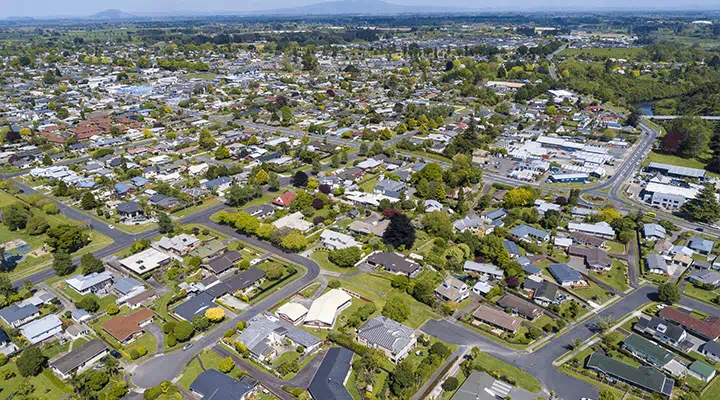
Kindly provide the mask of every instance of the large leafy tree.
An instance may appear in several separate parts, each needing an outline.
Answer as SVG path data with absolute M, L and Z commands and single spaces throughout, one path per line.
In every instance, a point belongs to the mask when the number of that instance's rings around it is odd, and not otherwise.
M 662 301 L 668 304 L 672 304 L 680 300 L 681 296 L 678 286 L 675 284 L 670 282 L 666 282 L 658 286 L 658 298 Z
M 687 216 L 694 220 L 707 223 L 711 223 L 717 221 L 720 217 L 720 204 L 717 199 L 714 187 L 712 184 L 708 184 L 699 192 L 695 198 L 684 203 L 681 209 Z
M 30 347 L 21 354 L 17 361 L 17 366 L 20 373 L 23 377 L 36 376 L 41 372 L 47 359 L 42 353 L 39 347 Z
M 54 255 L 53 264 L 53 268 L 58 276 L 64 276 L 68 275 L 74 271 L 74 267 L 72 262 L 72 258 L 68 254 L 63 251 L 59 251 Z
M 80 263 L 82 274 L 85 275 L 95 272 L 101 272 L 105 270 L 104 266 L 103 261 L 94 256 L 92 253 L 87 253 L 82 256 Z
M 47 231 L 47 236 L 46 243 L 56 251 L 62 251 L 66 253 L 72 253 L 77 251 L 88 243 L 89 243 L 89 236 L 83 229 L 75 225 L 63 224 L 52 228 Z
M 389 244 L 396 248 L 404 247 L 406 250 L 412 247 L 415 241 L 416 235 L 415 227 L 411 223 L 410 219 L 405 214 L 395 213 L 390 219 L 390 223 L 383 236 L 383 241 L 387 244 Z

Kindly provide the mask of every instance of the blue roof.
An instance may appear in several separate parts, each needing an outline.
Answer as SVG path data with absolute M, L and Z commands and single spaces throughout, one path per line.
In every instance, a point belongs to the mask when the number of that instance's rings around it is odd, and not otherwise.
M 531 236 L 537 238 L 545 239 L 549 234 L 547 231 L 542 230 L 523 224 L 515 227 L 511 229 L 509 233 L 514 236 L 520 238 L 527 236 Z
M 217 178 L 206 182 L 202 185 L 208 189 L 212 189 L 218 186 L 220 186 L 224 184 L 232 182 L 232 179 L 228 177 L 219 177 Z
M 148 181 L 146 178 L 138 176 L 139 177 L 134 177 L 130 180 L 137 186 L 144 186 Z
M 97 182 L 91 181 L 80 181 L 76 183 L 75 182 L 75 186 L 79 188 L 92 188 L 96 186 L 97 184 Z
M 40 312 L 37 307 L 31 304 L 26 305 L 21 307 L 16 304 L 14 304 L 0 311 L 0 315 L 7 323 L 11 324 L 29 317 L 36 313 Z
M 577 271 L 573 269 L 568 265 L 563 263 L 558 264 L 553 264 L 549 265 L 548 269 L 553 276 L 559 283 L 580 281 L 582 278 L 581 274 Z
M 118 194 L 123 194 L 132 189 L 132 187 L 126 184 L 122 183 L 117 183 L 119 184 L 114 185 L 115 191 Z
M 700 251 L 708 253 L 712 252 L 715 243 L 713 241 L 699 237 L 694 237 L 690 239 L 688 247 L 694 250 Z
M 523 266 L 523 271 L 525 271 L 527 273 L 532 275 L 540 273 L 542 270 L 542 269 L 536 266 L 529 264 Z
M 519 256 L 521 254 L 517 246 L 517 244 L 509 240 L 505 239 L 504 241 L 503 239 L 503 245 L 510 255 L 515 255 Z

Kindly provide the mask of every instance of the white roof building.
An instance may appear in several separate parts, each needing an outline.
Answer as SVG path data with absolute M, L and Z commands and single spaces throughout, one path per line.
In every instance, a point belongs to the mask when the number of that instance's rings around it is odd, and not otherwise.
M 352 298 L 345 291 L 338 289 L 332 289 L 313 302 L 305 318 L 304 324 L 319 327 L 331 329 L 333 326 L 338 313 L 344 308 L 350 305 Z
M 285 319 L 294 324 L 297 324 L 301 319 L 307 315 L 308 311 L 306 307 L 301 304 L 290 302 L 292 303 L 287 303 L 278 308 L 277 315 L 284 319 Z
M 288 227 L 292 229 L 296 229 L 302 232 L 306 232 L 312 228 L 313 224 L 303 219 L 303 216 L 301 212 L 297 212 L 292 214 L 288 215 L 277 220 L 272 223 L 275 227 L 279 229 L 284 227 Z
M 80 293 L 83 293 L 94 287 L 100 286 L 100 285 L 111 282 L 113 278 L 111 274 L 106 271 L 99 273 L 95 272 L 85 276 L 78 275 L 68 279 L 66 281 L 67 284 L 76 291 Z
M 601 237 L 608 239 L 612 239 L 615 235 L 615 231 L 608 223 L 603 221 L 595 224 L 581 223 L 576 223 L 572 222 L 568 223 L 568 231 L 573 232 L 579 232 L 593 235 Z
M 22 334 L 31 344 L 35 344 L 41 342 L 62 332 L 62 321 L 54 314 L 50 314 L 43 318 L 31 322 L 22 326 L 20 330 Z
M 326 229 L 321 233 L 320 237 L 323 242 L 326 248 L 333 250 L 338 249 L 343 249 L 351 247 L 361 247 L 361 244 L 355 240 L 352 236 Z
M 151 271 L 169 262 L 171 257 L 153 248 L 149 248 L 141 252 L 121 260 L 120 259 L 120 264 L 124 267 L 136 273 L 141 275 Z

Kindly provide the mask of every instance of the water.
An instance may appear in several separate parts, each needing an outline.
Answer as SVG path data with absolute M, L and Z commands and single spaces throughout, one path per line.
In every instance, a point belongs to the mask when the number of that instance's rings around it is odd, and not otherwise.
M 644 102 L 639 102 L 633 105 L 637 108 L 639 113 L 643 115 L 653 116 L 654 114 L 652 108 L 654 101 L 642 101 Z

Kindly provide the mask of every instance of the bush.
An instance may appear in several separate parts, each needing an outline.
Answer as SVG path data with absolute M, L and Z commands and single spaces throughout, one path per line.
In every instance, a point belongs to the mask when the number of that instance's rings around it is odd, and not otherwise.
M 106 310 L 107 314 L 111 315 L 115 315 L 119 313 L 119 309 L 117 305 L 115 304 L 111 304 L 107 306 Z
M 235 365 L 235 361 L 230 357 L 225 357 L 227 358 L 222 359 L 219 364 L 219 370 L 224 373 L 228 373 L 234 369 Z
M 448 392 L 453 391 L 457 388 L 459 383 L 457 378 L 453 377 L 449 377 L 443 382 L 442 386 L 443 390 Z
M 343 249 L 333 250 L 329 252 L 328 256 L 328 260 L 332 262 L 340 267 L 344 268 L 348 268 L 352 267 L 359 261 L 362 256 L 362 250 L 358 247 L 354 246 Z
M 138 353 L 140 357 L 147 355 L 148 351 L 146 347 L 142 346 L 139 346 L 137 349 Z
M 132 349 L 129 351 L 129 355 L 132 360 L 135 360 L 139 358 L 140 356 L 139 351 L 136 349 Z
M 247 324 L 246 321 L 239 321 L 236 325 L 237 330 L 239 331 L 243 331 L 246 327 Z
M 8 360 L 8 356 L 5 354 L 0 354 L 0 367 L 1 367 L 7 364 Z
M 332 289 L 340 288 L 341 287 L 341 283 L 339 280 L 335 279 L 331 279 L 328 283 L 328 287 Z
M 194 332 L 194 325 L 186 321 L 182 321 L 177 324 L 174 329 L 174 334 L 177 340 L 181 342 L 185 342 L 191 338 Z
M 156 386 L 145 390 L 143 396 L 145 400 L 154 400 L 158 398 L 159 396 L 163 394 L 162 388 L 160 386 Z
M 35 376 L 41 372 L 47 359 L 46 358 L 38 347 L 32 347 L 23 351 L 22 353 L 18 358 L 16 363 L 20 374 L 24 377 Z
M 173 332 L 177 324 L 175 321 L 167 321 L 163 326 L 163 332 L 166 334 Z
M 169 333 L 167 336 L 167 343 L 168 347 L 173 347 L 177 344 L 177 340 L 174 334 L 173 333 Z

